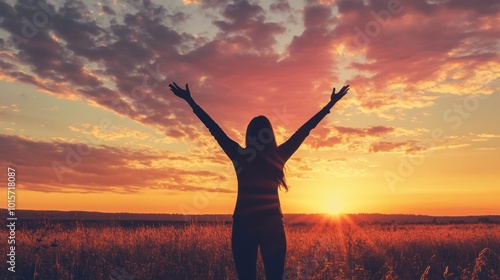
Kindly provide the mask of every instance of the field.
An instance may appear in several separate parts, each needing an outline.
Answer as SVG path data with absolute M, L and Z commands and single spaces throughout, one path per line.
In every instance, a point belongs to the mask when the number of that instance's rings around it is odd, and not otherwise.
M 367 225 L 359 226 L 352 223 L 341 222 L 315 225 L 288 225 L 286 229 L 288 247 L 285 279 L 500 279 L 500 224 L 422 225 Z M 55 223 L 35 229 L 22 228 L 17 230 L 16 279 L 190 279 L 236 279 L 230 244 L 231 225 L 227 224 L 204 224 L 124 227 L 115 224 L 80 225 L 69 227 Z M 0 279 L 12 279 L 4 260 Z M 262 263 L 259 258 L 258 267 L 259 279 L 264 279 Z

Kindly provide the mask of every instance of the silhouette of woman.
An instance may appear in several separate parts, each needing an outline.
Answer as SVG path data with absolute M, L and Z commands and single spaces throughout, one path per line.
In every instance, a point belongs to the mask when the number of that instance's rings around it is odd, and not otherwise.
M 246 135 L 246 147 L 244 148 L 228 137 L 212 118 L 197 104 L 191 96 L 188 85 L 183 89 L 174 82 L 168 86 L 175 95 L 185 100 L 191 107 L 193 111 L 209 130 L 225 153 L 232 161 L 237 174 L 238 192 L 236 204 L 233 216 L 232 241 L 233 256 L 239 280 L 256 280 L 256 268 L 257 254 L 259 246 L 264 265 L 267 280 L 282 280 L 284 271 L 286 248 L 286 241 L 278 192 L 278 188 L 282 187 L 288 191 L 288 186 L 285 180 L 283 169 L 286 162 L 298 148 L 314 127 L 329 113 L 331 108 L 349 91 L 349 85 L 345 86 L 337 94 L 334 87 L 329 103 L 295 132 L 287 141 L 278 146 L 275 137 L 271 124 L 265 116 L 259 116 L 252 119 L 247 128 Z

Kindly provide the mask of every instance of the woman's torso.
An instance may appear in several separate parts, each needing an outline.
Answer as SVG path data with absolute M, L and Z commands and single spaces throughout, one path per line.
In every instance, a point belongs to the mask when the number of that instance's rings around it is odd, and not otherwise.
M 278 192 L 279 184 L 278 178 L 279 172 L 283 170 L 283 165 L 276 155 L 273 159 L 267 160 L 257 157 L 250 161 L 244 163 L 239 166 L 240 170 L 237 174 L 238 186 L 238 194 L 233 219 L 257 219 L 265 217 L 277 216 L 282 217 Z

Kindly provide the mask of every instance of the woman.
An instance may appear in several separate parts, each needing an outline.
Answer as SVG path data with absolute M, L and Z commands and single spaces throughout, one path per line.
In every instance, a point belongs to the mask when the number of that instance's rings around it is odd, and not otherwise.
M 279 280 L 283 278 L 286 250 L 286 241 L 278 192 L 278 188 L 288 189 L 283 170 L 285 163 L 299 147 L 312 129 L 329 113 L 331 108 L 348 92 L 350 86 L 344 86 L 339 93 L 335 93 L 334 87 L 329 103 L 294 133 L 284 144 L 277 145 L 272 127 L 268 119 L 263 116 L 256 117 L 249 123 L 246 133 L 246 147 L 244 148 L 227 136 L 224 132 L 215 122 L 192 98 L 187 83 L 185 90 L 174 83 L 169 85 L 172 92 L 177 96 L 185 100 L 191 107 L 193 111 L 209 130 L 228 157 L 232 160 L 237 175 L 238 187 L 238 193 L 236 205 L 233 216 L 232 243 L 233 256 L 239 280 L 256 279 L 256 265 L 258 248 L 260 248 L 267 280 Z

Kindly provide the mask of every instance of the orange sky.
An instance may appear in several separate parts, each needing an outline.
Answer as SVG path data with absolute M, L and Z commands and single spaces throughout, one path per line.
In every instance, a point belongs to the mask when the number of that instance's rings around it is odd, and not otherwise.
M 245 127 L 253 117 L 263 114 L 271 120 L 280 144 L 328 102 L 332 87 L 350 84 L 351 91 L 314 130 L 287 164 L 286 174 L 291 190 L 280 194 L 284 213 L 408 213 L 438 215 L 500 214 L 500 176 L 500 129 L 498 125 L 500 98 L 500 5 L 493 1 L 308 1 L 293 3 L 285 1 L 239 1 L 226 3 L 200 0 L 159 2 L 136 4 L 83 2 L 82 6 L 63 2 L 0 3 L 0 142 L 2 178 L 6 178 L 7 166 L 17 169 L 17 208 L 22 209 L 82 210 L 90 211 L 158 213 L 232 213 L 236 198 L 236 179 L 231 163 L 187 105 L 171 94 L 167 86 L 171 81 L 189 85 L 194 98 L 219 124 L 231 138 L 243 145 Z

